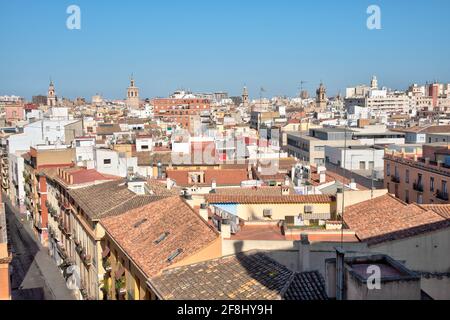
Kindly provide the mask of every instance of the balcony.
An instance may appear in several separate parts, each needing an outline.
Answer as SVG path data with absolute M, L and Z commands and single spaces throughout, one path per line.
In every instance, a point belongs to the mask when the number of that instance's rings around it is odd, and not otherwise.
M 391 176 L 391 181 L 394 183 L 400 183 L 400 177 L 398 176 Z
M 125 300 L 126 288 L 126 283 L 125 278 L 126 277 L 122 276 L 121 277 L 115 280 L 116 298 L 118 300 Z
M 64 234 L 68 237 L 70 237 L 72 234 L 72 232 L 68 226 L 64 225 L 63 225 L 62 229 L 61 229 Z
M 448 192 L 444 192 L 439 190 L 437 190 L 436 195 L 437 198 L 441 200 L 447 201 L 449 200 L 449 196 Z
M 88 254 L 86 254 L 81 256 L 83 262 L 86 266 L 90 266 L 92 263 L 92 256 Z
M 109 257 L 105 259 L 103 259 L 103 268 L 105 269 L 106 273 L 110 273 L 112 269 L 111 263 Z
M 420 183 L 414 182 L 413 187 L 414 190 L 419 192 L 423 192 L 424 188 L 422 183 Z

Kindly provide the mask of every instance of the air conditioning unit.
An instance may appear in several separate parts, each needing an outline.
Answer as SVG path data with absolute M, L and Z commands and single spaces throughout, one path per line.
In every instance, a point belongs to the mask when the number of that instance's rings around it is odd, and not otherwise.
M 313 212 L 313 207 L 310 205 L 305 205 L 304 208 L 304 213 L 307 214 L 312 214 Z
M 272 217 L 272 209 L 264 209 L 263 212 L 263 216 L 266 217 Z

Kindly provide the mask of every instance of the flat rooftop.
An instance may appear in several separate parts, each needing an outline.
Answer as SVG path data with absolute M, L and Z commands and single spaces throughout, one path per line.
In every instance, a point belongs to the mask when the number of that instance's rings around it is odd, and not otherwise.
M 275 225 L 270 225 L 252 226 L 242 226 L 240 231 L 236 234 L 232 235 L 230 239 L 233 240 L 286 240 L 284 235 L 281 233 L 281 229 Z
M 382 277 L 387 277 L 400 276 L 405 275 L 403 272 L 395 268 L 388 264 L 384 263 L 380 262 L 382 263 L 360 263 L 350 264 L 351 267 L 353 271 L 354 272 L 364 279 L 367 280 L 371 274 L 366 271 L 372 266 L 376 266 L 380 268 Z

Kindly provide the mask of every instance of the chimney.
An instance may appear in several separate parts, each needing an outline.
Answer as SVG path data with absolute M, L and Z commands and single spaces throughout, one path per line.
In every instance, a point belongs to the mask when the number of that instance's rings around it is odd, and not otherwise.
M 357 185 L 354 179 L 351 179 L 351 181 L 349 185 L 349 188 L 352 190 L 357 190 Z
M 341 248 L 337 247 L 336 250 L 336 300 L 343 300 L 344 298 L 344 271 L 345 255 L 345 251 Z
M 322 184 L 326 182 L 326 168 L 324 167 L 319 167 L 318 170 L 319 176 L 319 180 L 320 184 Z
M 214 190 L 217 188 L 216 180 L 214 179 L 213 178 L 211 185 L 211 189 Z
M 168 177 L 167 176 L 166 183 L 166 188 L 169 190 L 171 190 L 172 186 L 172 182 L 170 178 Z
M 285 186 L 289 187 L 290 185 L 290 180 L 288 176 L 285 177 L 284 186 Z

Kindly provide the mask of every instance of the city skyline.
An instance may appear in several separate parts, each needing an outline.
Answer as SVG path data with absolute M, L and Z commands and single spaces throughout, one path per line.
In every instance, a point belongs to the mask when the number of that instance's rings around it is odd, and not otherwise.
M 381 11 L 382 30 L 370 30 L 366 27 L 368 0 L 355 4 L 326 2 L 326 4 L 297 3 L 286 1 L 279 3 L 238 3 L 234 1 L 215 3 L 200 1 L 188 4 L 178 1 L 167 3 L 139 3 L 124 7 L 116 3 L 76 1 L 81 11 L 81 30 L 66 29 L 67 7 L 73 3 L 62 1 L 57 3 L 43 2 L 16 1 L 1 4 L 0 23 L 2 30 L 15 30 L 10 33 L 4 32 L 3 37 L 10 50 L 0 51 L 0 95 L 13 94 L 30 98 L 34 95 L 45 94 L 50 76 L 54 81 L 58 95 L 70 98 L 81 96 L 88 98 L 98 93 L 112 99 L 125 98 L 129 77 L 133 73 L 143 98 L 166 96 L 178 88 L 185 88 L 195 92 L 227 91 L 232 95 L 240 95 L 244 84 L 248 87 L 251 98 L 258 98 L 260 86 L 265 88 L 265 96 L 294 96 L 298 94 L 301 80 L 308 82 L 303 87 L 312 94 L 322 80 L 330 97 L 343 92 L 347 86 L 367 83 L 373 74 L 380 80 L 380 85 L 395 89 L 406 89 L 409 84 L 435 81 L 450 82 L 450 67 L 446 64 L 450 51 L 450 45 L 438 39 L 444 39 L 450 24 L 444 17 L 450 4 L 437 1 L 442 10 L 436 10 L 436 4 L 378 1 Z

